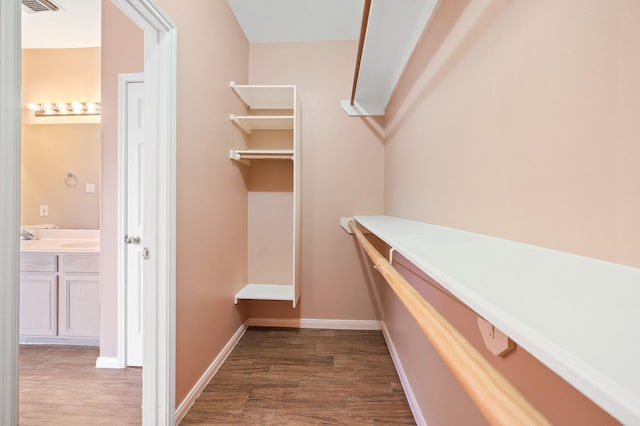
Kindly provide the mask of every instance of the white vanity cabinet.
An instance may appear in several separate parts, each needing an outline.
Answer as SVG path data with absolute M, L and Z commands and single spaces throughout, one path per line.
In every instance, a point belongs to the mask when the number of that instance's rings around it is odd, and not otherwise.
M 99 302 L 100 298 L 99 277 L 99 256 L 95 254 L 62 254 L 60 258 L 60 273 L 58 285 L 58 335 L 69 337 L 97 337 L 99 333 Z
M 21 278 L 20 283 L 19 330 L 21 341 L 36 343 L 66 343 L 99 344 L 99 312 L 100 300 L 99 255 L 92 253 L 21 253 Z
M 55 336 L 57 332 L 57 319 L 58 315 L 57 308 L 57 256 L 53 254 L 21 254 L 21 267 L 19 296 L 20 300 L 19 311 L 19 332 L 21 336 Z

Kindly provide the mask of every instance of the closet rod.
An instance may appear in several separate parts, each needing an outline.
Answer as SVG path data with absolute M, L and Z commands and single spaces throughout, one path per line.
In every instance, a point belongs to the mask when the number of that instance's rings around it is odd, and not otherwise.
M 360 34 L 357 54 L 353 85 L 352 90 L 350 101 L 350 105 L 354 105 L 356 91 L 359 75 L 364 43 L 365 40 L 371 5 L 371 0 L 365 0 L 364 3 L 363 11 Z
M 452 372 L 490 424 L 495 425 L 550 425 L 549 421 L 527 401 L 521 393 L 476 350 L 432 305 L 428 303 L 374 247 L 359 229 L 355 222 L 351 219 L 349 226 L 375 266 L 404 305 Z
M 293 156 L 291 155 L 271 155 L 249 154 L 240 154 L 236 157 L 241 160 L 262 159 L 285 160 L 293 160 Z

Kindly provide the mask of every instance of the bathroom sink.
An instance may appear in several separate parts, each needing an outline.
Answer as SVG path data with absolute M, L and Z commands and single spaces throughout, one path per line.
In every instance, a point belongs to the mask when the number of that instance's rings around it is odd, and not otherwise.
M 87 241 L 83 242 L 77 242 L 61 244 L 61 247 L 68 248 L 87 248 L 98 249 L 99 247 L 99 243 L 95 241 Z

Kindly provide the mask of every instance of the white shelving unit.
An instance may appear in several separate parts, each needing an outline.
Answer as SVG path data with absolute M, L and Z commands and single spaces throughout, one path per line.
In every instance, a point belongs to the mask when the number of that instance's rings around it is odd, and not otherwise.
M 241 300 L 261 300 L 290 301 L 295 309 L 300 296 L 300 163 L 299 159 L 300 145 L 299 135 L 300 123 L 299 107 L 296 98 L 296 87 L 292 85 L 239 85 L 231 82 L 230 87 L 248 108 L 245 114 L 230 114 L 230 121 L 247 134 L 247 148 L 230 150 L 229 155 L 232 160 L 248 166 L 254 161 L 260 162 L 249 169 L 250 177 L 248 187 L 248 283 L 236 293 L 234 300 L 236 304 Z

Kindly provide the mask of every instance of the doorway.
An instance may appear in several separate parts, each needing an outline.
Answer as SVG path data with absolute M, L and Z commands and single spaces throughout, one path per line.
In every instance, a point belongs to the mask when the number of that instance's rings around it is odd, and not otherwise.
M 150 145 L 150 156 L 154 161 L 145 173 L 148 182 L 154 182 L 148 198 L 149 221 L 145 221 L 147 240 L 151 254 L 145 265 L 144 289 L 149 306 L 143 315 L 145 347 L 143 381 L 143 424 L 170 425 L 175 423 L 175 158 L 175 66 L 176 28 L 152 0 L 113 0 L 145 33 L 145 100 L 157 107 L 144 112 L 149 131 L 144 138 L 154 143 Z M 3 208 L 0 213 L 0 240 L 2 295 L 1 333 L 2 359 L 0 363 L 0 423 L 11 425 L 17 422 L 17 336 L 18 240 L 14 235 L 19 229 L 20 123 L 20 6 L 19 2 L 0 2 L 0 111 L 0 134 L 3 142 L 0 146 L 0 169 L 2 173 L 0 191 Z

